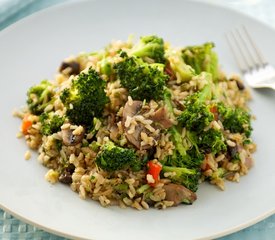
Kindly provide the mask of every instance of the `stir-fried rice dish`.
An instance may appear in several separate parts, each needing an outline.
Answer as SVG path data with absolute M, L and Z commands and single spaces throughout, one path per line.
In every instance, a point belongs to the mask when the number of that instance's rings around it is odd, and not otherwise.
M 19 136 L 24 137 L 29 148 L 38 151 L 38 161 L 49 169 L 44 177 L 51 183 L 66 184 L 82 198 L 99 201 L 102 206 L 117 205 L 121 207 L 129 206 L 139 210 L 153 207 L 161 209 L 182 204 L 192 204 L 197 198 L 196 193 L 201 183 L 205 181 L 216 186 L 223 191 L 225 187 L 225 180 L 239 182 L 241 176 L 246 175 L 253 164 L 252 153 L 257 149 L 251 138 L 252 128 L 251 124 L 252 116 L 247 104 L 250 98 L 249 90 L 238 76 L 228 76 L 221 71 L 213 42 L 207 42 L 201 45 L 178 47 L 174 47 L 156 35 L 142 37 L 135 41 L 130 37 L 125 41 L 113 41 L 103 49 L 96 52 L 83 53 L 64 59 L 53 79 L 39 81 L 28 89 L 26 103 L 24 107 L 14 114 L 22 119 Z M 27 150 L 25 158 L 31 158 L 31 152 Z

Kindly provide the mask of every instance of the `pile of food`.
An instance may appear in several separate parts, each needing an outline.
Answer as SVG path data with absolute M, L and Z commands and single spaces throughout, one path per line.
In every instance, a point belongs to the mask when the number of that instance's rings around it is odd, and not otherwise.
M 206 181 L 224 190 L 224 179 L 238 182 L 241 175 L 245 175 L 253 164 L 252 154 L 255 149 L 255 145 L 250 137 L 252 132 L 251 121 L 252 117 L 247 106 L 250 95 L 248 90 L 237 76 L 228 77 L 219 70 L 217 54 L 213 50 L 214 44 L 210 42 L 201 45 L 175 48 L 158 36 L 142 36 L 136 44 L 130 37 L 127 41 L 113 41 L 103 50 L 91 53 L 82 53 L 64 60 L 54 80 L 44 80 L 28 90 L 26 107 L 15 114 L 22 118 L 21 133 L 30 148 L 38 151 L 39 155 L 38 160 L 49 169 L 45 177 L 52 183 L 60 182 L 69 185 L 73 191 L 78 192 L 81 198 L 89 198 L 99 201 L 103 206 L 116 205 L 123 207 L 130 206 L 137 209 L 147 209 L 151 206 L 162 209 L 182 203 L 191 204 L 197 199 L 196 192 L 201 182 Z M 26 152 L 26 159 L 30 158 L 30 152 Z

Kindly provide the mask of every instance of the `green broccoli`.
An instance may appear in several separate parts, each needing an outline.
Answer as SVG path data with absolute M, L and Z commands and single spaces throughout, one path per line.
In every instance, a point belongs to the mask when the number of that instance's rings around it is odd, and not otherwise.
M 196 74 L 199 74 L 204 71 L 212 74 L 213 80 L 216 80 L 218 77 L 218 59 L 217 55 L 213 50 L 213 49 L 215 45 L 211 42 L 204 43 L 206 44 L 195 46 L 191 46 L 185 47 L 182 51 L 182 57 L 185 63 L 189 65 L 195 70 Z
M 104 74 L 109 77 L 112 73 L 113 72 L 111 60 L 110 62 L 108 58 L 103 58 L 99 63 L 100 69 L 100 73 L 103 74 Z
M 194 69 L 189 65 L 185 63 L 179 51 L 167 51 L 166 53 L 166 57 L 169 63 L 171 68 L 177 77 L 177 80 L 180 80 L 180 82 L 189 82 L 196 74 Z
M 114 144 L 113 142 L 108 142 L 103 146 L 101 151 L 98 154 L 95 160 L 97 165 L 104 170 L 110 172 L 118 170 L 122 170 L 127 168 L 129 167 L 134 171 L 139 171 L 141 167 L 140 162 L 137 157 L 135 153 L 132 149 L 127 148 L 123 148 L 115 145 Z
M 185 105 L 184 103 L 185 108 L 181 115 L 178 118 L 179 123 L 183 126 L 185 126 L 187 130 L 191 131 L 200 132 L 208 126 L 214 120 L 214 116 L 212 112 L 211 111 L 210 106 L 206 104 L 206 100 L 211 100 L 212 95 L 211 86 L 210 84 L 207 84 L 201 91 L 194 93 L 186 98 L 185 101 Z
M 179 125 L 177 126 L 172 126 L 168 131 L 171 135 L 172 141 L 175 147 L 174 151 L 172 156 L 169 156 L 168 161 L 169 164 L 174 166 L 181 167 L 185 166 L 183 167 L 199 168 L 202 161 L 204 157 L 201 153 L 197 144 L 198 141 L 195 134 L 192 132 L 187 130 L 186 133 L 185 138 L 184 140 L 181 134 L 180 135 L 179 129 L 181 129 Z M 165 106 L 169 113 L 173 115 L 174 114 L 170 91 L 167 89 L 165 89 L 164 100 Z
M 179 183 L 183 185 L 187 188 L 194 192 L 196 192 L 198 188 L 198 185 L 201 174 L 198 170 L 194 169 L 189 169 L 184 167 L 164 166 L 162 168 L 162 173 L 173 172 L 175 173 L 175 175 L 171 175 L 170 179 L 174 182 L 177 183 Z
M 238 107 L 235 108 L 226 106 L 222 103 L 218 104 L 218 112 L 221 120 L 223 124 L 224 128 L 230 130 L 230 132 L 235 133 L 244 133 L 246 137 L 250 137 L 251 134 L 253 129 L 251 125 L 251 117 L 250 113 L 243 109 Z
M 227 148 L 227 145 L 225 144 L 225 140 L 223 135 L 221 131 L 210 128 L 209 130 L 205 131 L 199 136 L 198 137 L 198 145 L 200 149 L 207 153 L 207 152 L 211 152 L 214 154 L 221 152 L 226 152 Z
M 73 124 L 82 125 L 89 127 L 93 125 L 93 117 L 101 117 L 104 108 L 109 99 L 106 95 L 105 90 L 106 82 L 100 78 L 99 74 L 94 70 L 91 67 L 87 73 L 81 73 L 77 78 L 73 80 L 70 88 L 65 88 L 61 94 L 60 98 L 66 108 L 67 108 L 66 115 Z
M 150 35 L 152 36 L 145 36 L 141 37 L 139 42 L 137 43 L 139 44 L 134 45 L 130 53 L 135 56 L 140 57 L 144 59 L 146 57 L 151 59 L 156 63 L 165 63 L 164 52 L 164 43 L 163 39 L 155 35 Z
M 171 134 L 171 138 L 175 148 L 173 152 L 173 155 L 167 157 L 166 162 L 166 164 L 178 167 L 196 168 L 200 168 L 201 163 L 204 157 L 202 153 L 200 151 L 197 143 L 196 140 L 191 132 L 187 131 L 186 136 L 184 139 L 178 131 L 176 126 L 172 126 L 169 130 L 168 132 Z M 189 144 L 186 143 L 188 142 Z
M 177 172 L 176 177 L 171 177 L 172 181 L 177 182 L 183 185 L 193 191 L 197 190 L 201 173 L 200 166 L 205 156 L 200 152 L 195 139 L 192 132 L 187 131 L 185 139 L 183 138 L 179 131 L 179 126 L 173 126 L 167 131 L 170 133 L 172 141 L 175 147 L 172 155 L 167 156 L 162 162 L 163 166 L 163 172 L 172 170 L 169 168 L 174 168 Z M 167 88 L 164 95 L 164 101 L 167 109 L 170 114 L 173 114 L 173 107 L 171 98 L 171 94 Z
M 129 94 L 133 99 L 138 100 L 145 100 L 143 99 L 149 100 L 153 99 L 155 100 L 159 100 L 163 98 L 164 88 L 167 78 L 168 80 L 168 76 L 163 72 L 164 66 L 163 64 L 150 64 L 146 63 L 141 59 L 134 56 L 130 57 L 124 52 L 120 54 L 123 60 L 115 65 L 114 68 L 121 82 L 122 86 L 129 90 Z
M 30 111 L 32 113 L 36 115 L 39 115 L 44 112 L 44 110 L 52 100 L 54 95 L 54 92 L 52 87 L 52 83 L 51 83 L 47 80 L 43 80 L 37 85 L 33 86 L 28 90 L 27 95 L 27 104 Z
M 59 131 L 61 126 L 63 125 L 65 118 L 66 117 L 61 117 L 57 115 L 52 112 L 50 113 L 42 113 L 39 118 L 41 123 L 41 130 L 40 130 L 42 134 L 47 136 L 57 132 Z
M 178 118 L 179 124 L 185 128 L 192 133 L 193 138 L 197 145 L 204 153 L 211 152 L 214 154 L 221 152 L 225 152 L 227 148 L 223 134 L 220 130 L 217 130 L 212 128 L 205 130 L 209 127 L 210 123 L 214 120 L 216 116 L 214 114 L 213 109 L 217 107 L 215 102 L 214 104 L 210 101 L 213 96 L 212 89 L 212 85 L 208 83 L 201 91 L 194 93 L 186 98 L 184 107 L 186 107 L 182 113 Z M 209 101 L 209 103 L 206 102 Z

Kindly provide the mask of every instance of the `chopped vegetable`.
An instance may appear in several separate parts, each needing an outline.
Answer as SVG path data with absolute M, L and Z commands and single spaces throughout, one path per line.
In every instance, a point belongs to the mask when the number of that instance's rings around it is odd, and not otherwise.
M 162 167 L 162 166 L 159 161 L 153 160 L 152 160 L 147 163 L 148 170 L 147 171 L 147 181 L 150 186 L 154 186 L 159 182 L 160 178 L 160 174 Z
M 32 125 L 32 121 L 28 120 L 28 117 L 30 116 L 27 115 L 23 118 L 21 126 L 21 130 L 24 135 L 28 134 L 28 130 L 30 129 Z

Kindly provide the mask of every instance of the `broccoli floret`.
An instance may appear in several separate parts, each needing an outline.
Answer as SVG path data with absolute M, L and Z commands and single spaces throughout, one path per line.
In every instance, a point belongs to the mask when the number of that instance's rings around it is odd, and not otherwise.
M 155 100 L 159 100 L 163 98 L 164 87 L 167 79 L 168 79 L 168 75 L 163 72 L 164 66 L 163 64 L 149 64 L 134 56 L 128 57 L 126 53 L 122 51 L 121 55 L 124 59 L 120 62 L 115 65 L 115 70 L 121 82 L 122 86 L 129 90 L 129 94 L 133 99 L 138 100 L 145 100 L 143 99 L 149 100 L 153 99 Z
M 235 133 L 244 133 L 246 137 L 250 137 L 251 134 L 253 129 L 251 125 L 251 117 L 250 113 L 243 109 L 238 107 L 234 108 L 232 107 L 228 107 L 221 103 L 219 104 L 218 105 L 218 112 L 224 127 L 226 129 L 230 130 L 230 132 Z
M 99 63 L 100 69 L 100 73 L 103 74 L 104 74 L 109 77 L 112 73 L 113 71 L 112 67 L 112 63 L 110 62 L 108 58 L 103 58 Z
M 41 130 L 40 130 L 42 134 L 47 136 L 57 132 L 61 129 L 59 128 L 63 125 L 65 118 L 63 117 L 61 117 L 53 113 L 42 113 L 39 118 L 41 123 Z
M 182 52 L 182 57 L 185 63 L 189 65 L 195 70 L 196 74 L 199 74 L 204 71 L 212 74 L 213 80 L 216 80 L 218 77 L 218 59 L 217 55 L 213 50 L 213 49 L 215 45 L 211 42 L 204 43 L 206 44 L 195 46 L 189 46 L 183 49 Z
M 137 171 L 140 170 L 140 163 L 135 153 L 132 149 L 127 148 L 123 148 L 115 145 L 114 144 L 113 142 L 108 142 L 103 146 L 102 151 L 99 152 L 96 158 L 96 162 L 99 167 L 106 171 L 110 172 L 118 170 L 122 170 L 127 168 L 130 167 L 133 171 Z
M 200 132 L 206 127 L 214 120 L 214 116 L 212 112 L 210 110 L 210 106 L 205 103 L 206 100 L 210 100 L 212 95 L 211 89 L 211 85 L 209 84 L 204 87 L 201 91 L 194 93 L 186 98 L 184 106 L 185 108 L 181 115 L 178 118 L 179 123 L 186 127 L 186 129 L 191 131 Z
M 201 173 L 195 169 L 190 169 L 183 167 L 163 166 L 162 168 L 162 172 L 164 173 L 169 172 L 173 172 L 176 174 L 169 177 L 173 182 L 182 184 L 183 185 L 187 188 L 194 192 L 196 192 L 198 188 L 198 185 Z
M 189 65 L 185 63 L 179 51 L 169 51 L 166 53 L 166 57 L 169 63 L 171 68 L 176 75 L 177 76 L 177 80 L 182 82 L 186 82 L 190 81 L 192 77 L 196 75 L 196 74 L 193 68 Z
M 27 93 L 27 104 L 30 111 L 32 113 L 36 115 L 40 115 L 52 100 L 54 93 L 53 89 L 51 88 L 52 84 L 47 80 L 42 80 L 40 83 L 40 84 L 30 87 Z
M 211 84 L 205 86 L 202 90 L 191 95 L 186 98 L 185 103 L 185 108 L 181 115 L 178 118 L 179 123 L 192 133 L 193 138 L 197 145 L 204 153 L 211 152 L 214 154 L 221 152 L 225 152 L 227 148 L 223 134 L 220 130 L 217 130 L 212 128 L 205 130 L 216 117 L 213 111 L 214 106 L 216 110 L 216 105 L 206 103 L 207 100 L 211 100 L 212 96 Z
M 146 57 L 151 59 L 154 60 L 155 63 L 165 63 L 164 52 L 164 43 L 163 39 L 157 36 L 153 35 L 151 36 L 145 36 L 141 37 L 139 42 L 135 45 L 134 46 L 131 51 L 131 54 L 144 59 Z
M 61 94 L 60 98 L 66 108 L 66 115 L 73 124 L 89 126 L 93 125 L 93 117 L 101 117 L 103 110 L 105 105 L 109 100 L 104 90 L 105 90 L 106 83 L 99 75 L 96 71 L 90 68 L 88 73 L 81 73 L 77 78 L 73 80 L 70 88 L 65 88 Z
M 172 126 L 169 130 L 170 135 L 171 133 L 171 138 L 175 148 L 172 155 L 168 156 L 166 160 L 166 164 L 169 165 L 177 167 L 185 167 L 190 168 L 199 169 L 202 161 L 204 158 L 204 156 L 200 151 L 197 143 L 192 132 L 187 131 L 185 139 L 183 139 L 181 135 L 175 126 Z
M 168 163 L 171 165 L 179 167 L 186 166 L 184 167 L 199 168 L 201 163 L 203 159 L 203 155 L 200 153 L 199 148 L 197 144 L 197 140 L 195 134 L 190 131 L 187 130 L 186 133 L 185 139 L 183 139 L 183 138 L 179 131 L 180 126 L 173 126 L 168 130 L 171 135 L 171 138 L 175 148 L 173 152 L 173 155 L 168 158 Z M 169 113 L 173 115 L 174 114 L 170 91 L 166 88 L 164 96 L 164 101 L 167 109 Z
M 199 178 L 201 174 L 200 166 L 204 157 L 204 155 L 200 151 L 197 145 L 196 140 L 192 132 L 187 131 L 184 139 L 179 131 L 178 126 L 173 126 L 168 130 L 171 136 L 171 139 L 175 147 L 172 155 L 167 156 L 162 162 L 163 166 L 163 172 L 168 171 L 173 171 L 169 168 L 173 168 L 177 172 L 176 176 L 172 178 L 173 181 L 181 184 L 193 191 L 197 190 L 199 182 Z M 164 95 L 164 101 L 167 109 L 170 114 L 173 114 L 173 108 L 171 98 L 171 94 L 167 88 Z
M 221 131 L 217 130 L 211 128 L 211 129 L 208 130 L 204 132 L 199 137 L 198 142 L 198 146 L 206 152 L 211 152 L 214 154 L 221 152 L 225 152 L 227 150 L 227 146 L 225 143 L 224 137 Z

